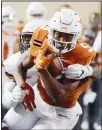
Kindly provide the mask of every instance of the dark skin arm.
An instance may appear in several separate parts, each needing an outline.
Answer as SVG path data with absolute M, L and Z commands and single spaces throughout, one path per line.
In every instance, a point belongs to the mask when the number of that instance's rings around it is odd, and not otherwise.
M 25 83 L 27 70 L 34 66 L 33 59 L 33 58 L 29 53 L 29 51 L 27 51 L 23 53 L 17 65 L 16 71 L 14 75 L 14 77 L 18 85 L 20 86 Z
M 78 86 L 80 81 L 71 80 L 69 81 L 68 79 L 64 80 L 63 84 L 58 81 L 52 76 L 51 75 L 48 71 L 47 69 L 40 69 L 42 70 L 38 70 L 38 73 L 43 83 L 43 84 L 51 98 L 56 102 L 59 96 L 61 98 L 62 97 L 63 99 L 63 97 L 66 93 L 66 91 L 70 91 L 75 90 Z
M 60 96 L 64 95 L 66 90 L 67 86 L 65 86 L 57 81 L 54 77 L 52 77 L 50 73 L 45 69 L 43 70 L 39 70 L 38 73 L 39 74 L 41 78 L 44 83 L 44 85 L 46 89 L 47 92 L 52 99 L 55 100 L 54 98 L 55 94 L 58 95 L 62 95 Z M 16 81 L 19 86 L 23 86 L 21 85 L 24 84 L 26 79 L 26 74 L 28 69 L 34 66 L 33 59 L 34 59 L 30 54 L 29 56 L 29 52 L 25 53 L 21 56 L 21 57 L 19 62 L 17 66 L 16 72 L 14 76 Z M 74 85 L 70 86 L 70 87 L 72 90 L 72 86 Z M 53 86 L 57 85 L 56 86 L 56 87 Z
M 58 96 L 63 97 L 61 96 L 65 95 L 66 91 L 70 91 L 75 90 L 78 86 L 80 82 L 81 81 L 71 80 L 66 79 L 63 83 L 63 84 L 58 81 L 52 76 L 51 75 L 48 71 L 47 69 L 42 69 L 38 70 L 38 73 L 44 85 L 44 88 L 45 86 L 47 92 L 51 98 L 55 101 L 56 101 L 56 94 L 58 99 Z M 25 55 L 24 53 L 24 57 L 23 55 L 17 67 L 16 73 L 15 74 L 15 78 L 18 85 L 20 86 L 24 83 L 25 83 L 26 78 L 26 74 L 27 70 L 28 69 L 32 67 L 33 67 L 34 64 L 33 61 L 34 58 L 32 56 L 28 55 L 30 53 L 26 53 Z
M 56 99 L 55 95 L 59 95 L 62 96 L 67 92 L 65 91 L 70 91 L 76 89 L 78 86 L 80 81 L 73 80 L 72 79 L 70 83 L 67 79 L 65 82 L 67 83 L 65 85 L 60 83 L 61 82 L 59 82 L 53 77 L 51 75 L 46 69 L 42 69 L 44 70 L 39 70 L 38 73 L 40 76 L 41 80 L 42 80 L 45 87 L 47 91 L 47 92 L 53 100 L 56 100 L 55 97 Z M 16 81 L 19 86 L 20 86 L 25 83 L 27 70 L 32 67 L 34 66 L 33 59 L 34 59 L 29 53 L 29 51 L 27 52 L 22 55 L 18 65 L 17 66 L 16 72 L 14 76 Z
M 33 66 L 34 64 L 33 65 L 33 60 L 31 56 L 29 55 L 29 51 L 27 51 L 23 53 L 17 66 L 16 71 L 14 75 L 15 80 L 18 86 L 21 87 L 22 90 L 26 90 L 25 93 L 26 91 L 26 95 L 22 103 L 25 109 L 26 110 L 33 111 L 33 110 L 36 106 L 34 100 L 35 99 L 34 96 L 34 92 L 32 88 L 33 87 L 28 86 L 30 85 L 26 83 L 26 76 L 27 70 Z

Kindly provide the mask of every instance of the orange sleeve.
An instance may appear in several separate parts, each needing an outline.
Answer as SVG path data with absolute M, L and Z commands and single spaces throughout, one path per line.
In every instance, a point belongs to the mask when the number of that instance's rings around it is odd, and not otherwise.
M 83 58 L 85 62 L 85 64 L 90 64 L 94 59 L 96 55 L 96 53 L 89 44 L 85 43 L 81 43 L 81 44 L 77 46 L 79 46 L 77 51 L 81 52 L 79 53 Z
M 91 61 L 94 61 L 96 54 L 94 50 L 90 55 L 91 56 L 87 58 L 87 63 L 85 64 L 89 64 L 93 62 Z

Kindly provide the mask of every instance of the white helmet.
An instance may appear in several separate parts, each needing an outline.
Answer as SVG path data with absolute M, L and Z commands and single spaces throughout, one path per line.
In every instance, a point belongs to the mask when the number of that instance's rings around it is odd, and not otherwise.
M 28 7 L 27 10 L 27 17 L 28 21 L 30 21 L 34 19 L 34 17 L 37 18 L 42 18 L 46 17 L 47 13 L 47 10 L 41 2 L 31 2 Z
M 2 9 L 2 29 L 10 33 L 13 33 L 14 32 L 16 27 L 18 23 L 18 21 L 15 10 L 13 8 L 9 6 L 4 6 Z
M 2 22 L 8 22 L 17 20 L 16 16 L 16 12 L 15 11 L 12 7 L 8 6 L 4 6 L 2 9 Z
M 30 43 L 29 43 L 33 33 L 38 27 L 45 26 L 47 25 L 47 22 L 45 20 L 41 19 L 36 19 L 34 20 L 33 20 L 24 26 L 24 27 L 20 35 L 20 43 L 19 48 L 21 53 L 22 53 L 30 47 Z M 27 41 L 26 37 L 30 37 L 29 38 Z
M 56 12 L 52 18 L 49 23 L 48 30 L 49 28 L 49 32 L 48 39 L 50 44 L 55 51 L 59 53 L 65 53 L 69 51 L 70 51 L 75 48 L 77 41 L 82 30 L 82 27 L 80 22 L 80 18 L 76 13 L 74 10 L 70 9 L 68 9 L 62 8 L 61 10 Z M 67 37 L 67 41 L 60 41 L 55 39 L 54 36 L 54 32 L 57 31 L 58 33 L 62 33 L 66 35 Z M 57 45 L 59 42 L 62 45 L 64 46 L 62 48 L 58 48 Z M 71 40 L 68 40 L 68 35 L 70 35 L 72 37 Z

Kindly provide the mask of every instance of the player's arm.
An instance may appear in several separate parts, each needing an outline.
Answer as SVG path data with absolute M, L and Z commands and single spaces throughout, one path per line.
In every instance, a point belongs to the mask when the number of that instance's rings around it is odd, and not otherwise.
M 27 70 L 34 66 L 33 59 L 34 58 L 30 55 L 29 51 L 25 51 L 27 52 L 23 53 L 17 65 L 15 74 L 14 75 L 16 81 L 19 86 L 20 86 L 25 83 L 26 79 L 26 76 Z
M 27 70 L 34 66 L 34 59 L 36 56 L 36 55 L 39 51 L 41 46 L 39 47 L 38 45 L 37 47 L 38 43 L 36 46 L 36 42 L 35 44 L 34 40 L 32 35 L 31 42 L 32 40 L 31 45 L 29 52 L 28 50 L 26 54 L 25 51 L 21 57 L 20 61 L 19 61 L 17 66 L 15 75 L 14 76 L 17 83 L 17 85 L 21 87 L 21 89 L 26 90 L 27 93 L 26 94 L 25 98 L 23 102 L 23 104 L 26 110 L 28 107 L 28 110 L 32 111 L 36 106 L 34 102 L 34 92 L 31 86 L 29 86 L 26 82 L 26 76 Z M 41 45 L 41 42 L 40 44 Z
M 45 88 L 46 88 L 46 90 L 52 99 L 56 101 L 59 96 L 62 97 L 64 94 L 65 96 L 66 91 L 70 91 L 75 90 L 78 86 L 80 81 L 71 80 L 65 79 L 61 82 L 63 83 L 61 83 L 54 78 L 56 77 L 54 77 L 49 73 L 47 69 L 41 69 L 39 70 L 38 71 L 38 72 Z
M 33 62 L 33 58 L 30 54 L 29 51 L 27 51 L 23 53 L 17 65 L 16 71 L 15 72 L 14 77 L 18 86 L 22 88 L 21 89 L 26 91 L 26 95 L 22 103 L 24 104 L 22 105 L 26 108 L 24 109 L 28 109 L 29 111 L 33 111 L 33 108 L 37 107 L 36 106 L 34 102 L 34 92 L 31 86 L 29 86 L 26 82 L 26 78 L 27 70 L 32 67 L 33 67 L 34 63 Z

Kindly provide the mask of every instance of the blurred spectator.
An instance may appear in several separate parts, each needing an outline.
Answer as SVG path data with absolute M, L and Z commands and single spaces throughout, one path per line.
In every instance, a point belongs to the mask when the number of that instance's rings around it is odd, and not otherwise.
M 32 20 L 41 18 L 39 19 L 46 19 L 47 14 L 47 10 L 43 4 L 44 3 L 38 2 L 31 2 L 28 6 L 26 14 L 27 16 L 26 15 L 27 19 L 27 22 L 30 22 Z
M 18 25 L 18 19 L 16 11 L 11 7 L 9 6 L 5 6 L 3 7 L 2 8 L 2 62 L 9 57 L 14 54 L 15 43 L 17 36 L 18 35 L 15 35 L 16 28 Z M 8 80 L 6 76 L 5 75 L 4 67 L 2 65 L 2 89 L 3 91 L 3 87 L 7 80 Z
M 2 9 L 2 62 L 14 53 L 14 43 L 16 39 L 16 36 L 14 34 L 15 29 L 18 23 L 18 20 L 16 12 L 12 7 L 8 6 L 3 6 Z M 3 69 L 5 69 L 3 65 L 2 66 L 2 93 L 3 91 L 4 86 L 8 79 L 5 74 L 5 70 Z M 4 115 L 7 111 L 5 108 L 2 108 L 2 119 Z
M 101 29 L 101 17 L 100 13 L 94 12 L 92 12 L 89 17 L 89 29 L 90 29 L 94 32 L 96 33 L 96 36 L 97 34 Z
M 96 12 L 92 12 L 89 17 L 89 23 L 93 24 L 93 26 L 97 26 L 100 27 L 101 21 L 101 15 L 100 14 Z
M 93 49 L 97 52 L 96 58 L 96 62 L 99 67 L 100 67 L 101 73 L 101 77 L 96 80 L 94 84 L 94 88 L 93 86 L 94 91 L 98 92 L 97 93 L 97 95 L 94 106 L 95 110 L 94 122 L 93 126 L 95 130 L 99 129 L 100 130 L 102 129 L 102 105 L 101 101 L 102 91 L 102 87 L 101 89 L 102 85 L 102 51 L 101 44 L 102 46 L 101 42 L 102 44 L 101 40 L 102 36 L 101 38 L 102 34 L 102 31 L 99 31 L 97 35 L 93 45 Z
M 95 39 L 96 34 L 95 36 L 95 33 L 91 30 L 87 29 L 86 31 L 85 29 L 82 39 L 82 41 L 89 44 L 91 46 L 93 46 L 93 43 Z
M 101 127 L 102 123 L 101 121 L 102 113 L 101 115 L 102 111 L 101 98 L 102 92 L 101 85 L 102 81 L 102 77 L 97 77 L 97 79 L 96 79 L 91 82 L 90 83 L 91 89 L 89 89 L 86 93 L 83 98 L 84 107 L 83 108 L 83 116 L 82 121 L 83 119 L 81 126 L 82 129 L 97 130 L 101 130 L 102 126 Z M 100 68 L 102 72 L 102 58 L 101 41 L 101 36 L 102 31 L 98 32 L 97 38 L 96 35 L 96 32 L 90 29 L 89 29 L 84 32 L 83 42 L 86 42 L 91 45 L 96 52 L 96 57 L 94 62 L 100 67 Z M 96 37 L 96 39 L 94 38 Z
M 18 20 L 17 15 L 15 11 L 12 7 L 8 6 L 6 6 L 2 8 L 2 54 L 3 52 L 2 56 L 2 60 L 4 60 L 8 57 L 12 55 L 14 52 L 13 48 L 14 50 L 14 42 L 16 38 L 14 35 L 14 32 L 16 27 L 18 23 Z

